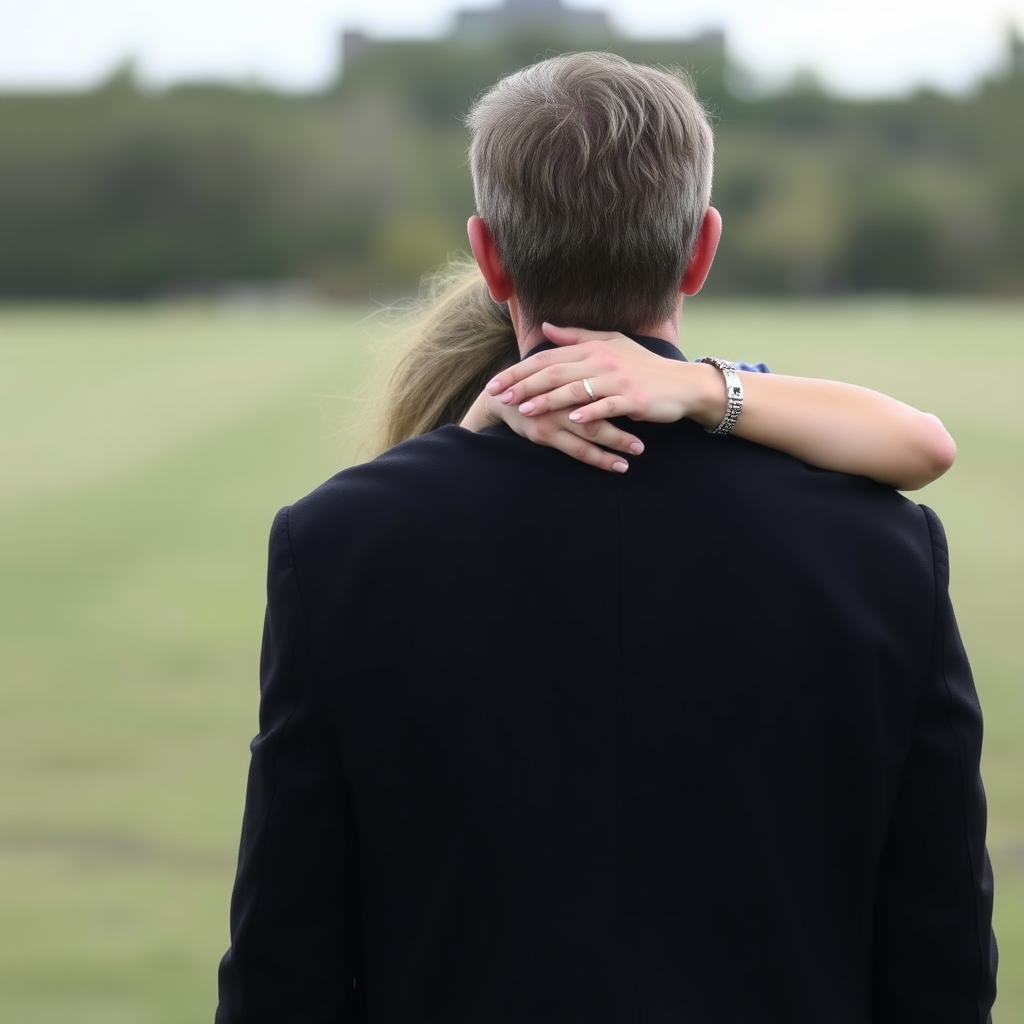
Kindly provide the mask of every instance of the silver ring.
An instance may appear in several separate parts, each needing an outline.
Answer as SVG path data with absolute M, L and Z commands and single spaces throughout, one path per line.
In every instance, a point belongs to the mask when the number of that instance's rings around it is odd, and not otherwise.
M 584 388 L 588 395 L 591 402 L 593 402 L 596 398 L 596 397 L 588 378 L 582 378 L 582 383 Z

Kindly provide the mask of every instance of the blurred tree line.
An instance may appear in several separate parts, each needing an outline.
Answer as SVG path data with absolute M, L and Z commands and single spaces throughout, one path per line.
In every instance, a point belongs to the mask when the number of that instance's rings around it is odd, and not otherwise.
M 240 281 L 264 286 L 300 282 L 331 297 L 389 299 L 414 289 L 421 273 L 465 245 L 462 230 L 473 205 L 460 118 L 479 91 L 505 73 L 550 53 L 572 49 L 572 42 L 522 37 L 475 49 L 444 42 L 374 44 L 333 86 L 314 96 L 283 95 L 256 87 L 192 84 L 153 94 L 140 88 L 129 65 L 92 92 L 73 95 L 0 95 L 0 298 L 137 298 L 173 294 L 210 294 Z M 961 99 L 923 90 L 903 99 L 859 103 L 830 96 L 806 74 L 777 94 L 757 97 L 720 53 L 615 39 L 606 46 L 632 59 L 689 67 L 715 119 L 718 145 L 714 201 L 725 217 L 726 235 L 708 289 L 721 294 L 823 294 L 853 292 L 1023 294 L 1024 276 L 1024 67 L 1020 40 L 1012 36 L 1008 66 Z

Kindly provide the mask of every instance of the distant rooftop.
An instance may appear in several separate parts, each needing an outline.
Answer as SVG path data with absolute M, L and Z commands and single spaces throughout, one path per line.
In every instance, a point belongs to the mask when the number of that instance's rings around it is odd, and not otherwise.
M 455 13 L 453 37 L 463 41 L 485 43 L 503 35 L 533 29 L 555 30 L 580 37 L 607 38 L 614 33 L 607 14 L 599 9 L 585 10 L 565 7 L 561 0 L 506 0 L 501 6 L 460 10 Z
M 537 33 L 550 33 L 558 39 L 574 39 L 583 44 L 592 43 L 601 47 L 620 37 L 605 10 L 566 7 L 562 0 L 505 0 L 500 5 L 477 8 L 464 8 L 456 11 L 447 40 L 470 48 L 483 47 L 513 36 Z M 354 59 L 361 58 L 388 47 L 389 43 L 379 43 L 362 31 L 345 30 L 342 35 L 342 68 Z M 685 39 L 673 40 L 661 39 L 660 43 L 676 42 L 710 52 L 724 59 L 726 38 L 721 30 L 709 30 Z M 420 46 L 434 46 L 434 41 L 422 40 Z M 414 41 L 410 40 L 405 45 L 412 45 Z

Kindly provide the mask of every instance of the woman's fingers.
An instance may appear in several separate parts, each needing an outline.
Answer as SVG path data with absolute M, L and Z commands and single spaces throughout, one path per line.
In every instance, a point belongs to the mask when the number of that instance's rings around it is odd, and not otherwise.
M 573 377 L 573 372 L 561 364 L 581 364 L 584 360 L 592 360 L 587 368 L 589 372 L 598 372 L 602 367 L 593 363 L 593 357 L 614 354 L 614 348 L 609 348 L 607 343 L 612 342 L 619 345 L 636 346 L 627 336 L 614 332 L 601 332 L 575 328 L 561 328 L 545 323 L 543 329 L 546 336 L 560 346 L 537 353 L 499 373 L 486 387 L 488 394 L 504 397 L 504 392 L 525 380 L 547 371 L 542 382 L 531 382 L 531 388 L 541 387 L 550 390 Z M 577 365 L 574 368 L 576 380 L 585 375 Z M 523 401 L 523 395 L 517 392 L 514 401 Z
M 569 431 L 560 431 L 553 439 L 551 446 L 575 459 L 599 469 L 612 472 L 623 473 L 628 470 L 628 462 L 620 455 L 584 441 Z
M 574 408 L 596 401 L 596 395 L 591 399 L 591 394 L 596 385 L 587 378 L 574 379 L 563 385 L 550 390 L 535 391 L 531 398 L 528 393 L 534 389 L 529 387 L 533 378 L 521 385 L 526 389 L 526 398 L 518 404 L 518 410 L 524 415 L 536 415 L 551 411 Z M 585 381 L 591 384 L 591 392 L 587 390 Z M 504 395 L 500 398 L 504 403 Z M 587 417 L 593 419 L 602 417 Z
M 569 422 L 564 428 L 575 435 L 580 439 L 607 449 L 637 456 L 643 452 L 644 446 L 638 437 L 619 428 L 606 420 L 599 420 L 590 423 L 582 424 Z
M 639 439 L 622 431 L 605 421 L 586 426 L 587 432 L 583 433 L 583 428 L 570 423 L 564 428 L 553 431 L 545 443 L 580 461 L 607 471 L 622 473 L 628 469 L 628 464 L 619 452 L 635 455 L 642 454 L 643 446 Z
M 499 396 L 508 404 L 517 403 L 536 394 L 551 390 L 572 379 L 582 378 L 581 368 L 591 354 L 588 348 L 570 346 L 537 353 L 503 371 L 487 384 L 485 389 L 490 395 Z M 512 397 L 506 400 L 506 392 L 511 392 Z
M 583 425 L 598 421 L 629 415 L 632 410 L 630 403 L 622 396 L 616 395 L 598 399 L 575 409 L 568 414 L 570 420 L 579 425 Z
M 640 455 L 644 449 L 642 442 L 635 436 L 604 420 L 582 423 L 573 422 L 564 411 L 531 417 L 523 417 L 514 407 L 495 405 L 497 414 L 514 430 L 529 441 L 556 449 L 578 460 L 607 471 L 625 472 L 628 465 L 621 455 Z

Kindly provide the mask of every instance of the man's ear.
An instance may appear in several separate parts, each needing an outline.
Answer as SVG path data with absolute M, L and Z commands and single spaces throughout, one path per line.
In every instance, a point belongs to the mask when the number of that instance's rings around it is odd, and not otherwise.
M 498 303 L 504 303 L 514 294 L 514 290 L 501 262 L 498 253 L 497 248 L 490 230 L 484 221 L 476 214 L 469 218 L 467 229 L 471 250 L 486 282 L 492 299 Z
M 704 215 L 691 258 L 684 272 L 680 286 L 681 293 L 686 296 L 692 296 L 699 292 L 705 281 L 714 259 L 722 232 L 722 217 L 715 208 L 709 206 Z

